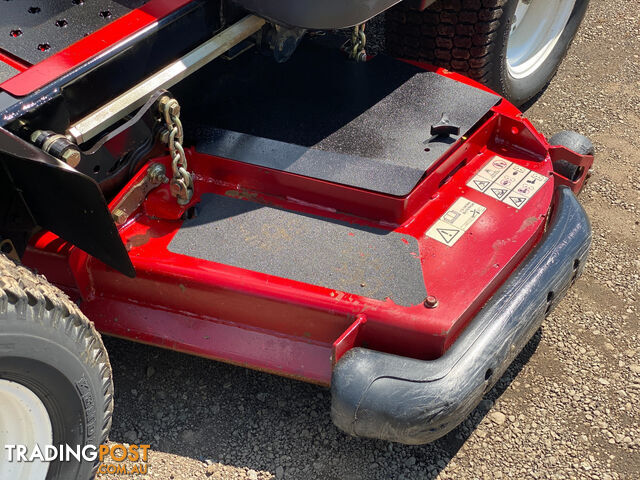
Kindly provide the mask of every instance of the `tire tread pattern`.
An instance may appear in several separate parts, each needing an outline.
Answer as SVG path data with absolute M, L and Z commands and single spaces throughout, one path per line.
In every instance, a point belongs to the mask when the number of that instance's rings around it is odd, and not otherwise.
M 61 330 L 80 347 L 81 359 L 87 367 L 99 372 L 102 383 L 104 421 L 98 438 L 99 444 L 106 443 L 111 425 L 114 405 L 113 386 L 111 367 L 106 349 L 94 325 L 69 298 L 66 294 L 48 282 L 44 276 L 36 274 L 22 265 L 18 265 L 4 255 L 0 254 L 0 320 L 13 308 L 22 320 L 32 319 L 47 328 Z M 26 315 L 28 308 L 33 310 L 33 315 Z M 97 467 L 96 463 L 93 474 Z
M 439 0 L 422 12 L 412 9 L 403 1 L 387 12 L 386 19 L 386 49 L 391 55 L 403 58 L 427 62 L 462 74 L 482 83 L 486 83 L 491 72 L 497 68 L 493 63 L 496 56 L 490 54 L 497 48 L 498 33 L 504 13 L 504 8 L 509 0 Z

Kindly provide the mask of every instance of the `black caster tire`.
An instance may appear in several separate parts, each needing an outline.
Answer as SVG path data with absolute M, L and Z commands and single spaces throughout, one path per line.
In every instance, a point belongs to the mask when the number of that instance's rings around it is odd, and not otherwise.
M 580 155 L 593 155 L 595 151 L 593 144 L 587 137 L 573 131 L 561 131 L 550 138 L 548 143 L 552 146 L 562 146 Z M 553 163 L 554 171 L 559 174 L 572 181 L 577 181 L 582 173 L 581 168 L 565 160 L 560 160 Z

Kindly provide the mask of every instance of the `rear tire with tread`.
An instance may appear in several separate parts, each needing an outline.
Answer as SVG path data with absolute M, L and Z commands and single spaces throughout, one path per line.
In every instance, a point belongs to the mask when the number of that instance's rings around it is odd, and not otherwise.
M 401 2 L 386 13 L 386 49 L 389 54 L 403 58 L 422 61 L 463 74 L 489 87 L 516 105 L 522 105 L 544 89 L 556 72 L 585 14 L 589 0 L 577 0 L 568 22 L 556 45 L 543 66 L 529 76 L 517 79 L 512 77 L 508 71 L 506 56 L 510 29 L 517 5 L 517 0 L 439 0 L 422 12 L 412 9 L 408 2 Z
M 26 268 L 15 264 L 4 255 L 0 255 L 0 347 L 0 379 L 20 383 L 37 395 L 44 405 L 51 420 L 54 445 L 66 444 L 73 447 L 106 443 L 113 411 L 113 386 L 111 368 L 106 350 L 95 327 L 63 292 Z M 46 480 L 85 480 L 95 477 L 97 462 L 79 462 L 73 460 L 68 462 L 51 461 Z

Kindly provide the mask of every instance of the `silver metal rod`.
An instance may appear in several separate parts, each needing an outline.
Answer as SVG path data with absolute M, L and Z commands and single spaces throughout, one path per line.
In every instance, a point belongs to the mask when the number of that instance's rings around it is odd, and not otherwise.
M 143 105 L 151 94 L 159 89 L 168 88 L 190 75 L 237 44 L 254 34 L 265 24 L 265 20 L 253 15 L 249 15 L 221 32 L 176 61 L 170 64 L 72 125 L 67 130 L 67 136 L 73 138 L 78 145 L 92 138 L 125 116 Z

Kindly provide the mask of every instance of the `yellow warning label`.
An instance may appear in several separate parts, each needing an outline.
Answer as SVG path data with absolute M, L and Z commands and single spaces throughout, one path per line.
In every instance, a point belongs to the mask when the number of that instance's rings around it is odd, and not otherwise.
M 525 205 L 546 182 L 549 178 L 495 155 L 466 185 L 470 187 L 517 209 Z
M 438 241 L 448 246 L 453 246 L 486 210 L 486 208 L 465 198 L 461 197 L 436 221 L 426 233 L 426 236 Z

